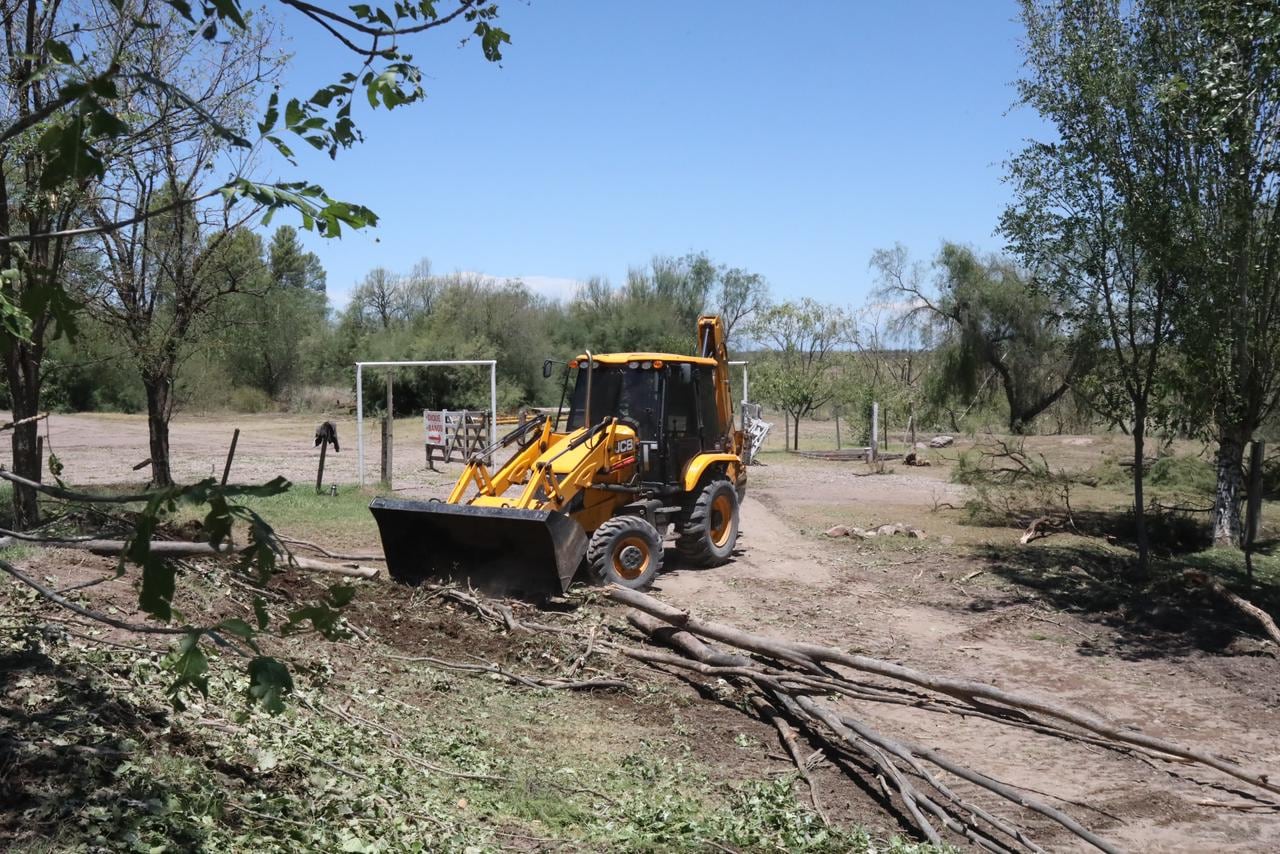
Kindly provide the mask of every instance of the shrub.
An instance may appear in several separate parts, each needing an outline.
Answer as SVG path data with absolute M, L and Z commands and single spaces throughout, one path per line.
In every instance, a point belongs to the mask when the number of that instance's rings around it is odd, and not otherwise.
M 1160 459 L 1151 465 L 1148 475 L 1148 484 L 1173 492 L 1197 494 L 1212 494 L 1215 489 L 1215 470 L 1209 462 L 1198 457 L 1186 456 L 1174 456 Z
M 296 413 L 320 413 L 345 412 L 355 407 L 355 394 L 352 387 L 339 385 L 299 385 L 288 388 L 282 401 L 288 411 Z
M 239 387 L 232 390 L 227 400 L 227 406 L 231 411 L 245 413 L 256 413 L 269 411 L 275 409 L 275 405 L 269 396 L 259 389 L 250 387 Z

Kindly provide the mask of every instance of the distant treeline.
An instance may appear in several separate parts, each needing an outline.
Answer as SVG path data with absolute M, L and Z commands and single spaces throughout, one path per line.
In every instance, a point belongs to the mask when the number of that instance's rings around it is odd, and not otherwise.
M 714 262 L 704 254 L 656 258 L 631 270 L 621 285 L 597 277 L 584 282 L 573 298 L 561 301 L 544 297 L 517 280 L 498 281 L 473 274 L 437 274 L 425 259 L 405 273 L 376 267 L 365 276 L 343 308 L 335 309 L 327 296 L 326 275 L 316 256 L 303 250 L 292 227 L 281 227 L 265 243 L 254 231 L 239 230 L 218 247 L 218 269 L 236 271 L 236 288 L 216 301 L 183 347 L 175 384 L 176 407 L 188 410 L 340 410 L 354 402 L 354 363 L 359 360 L 497 359 L 499 409 L 555 404 L 560 394 L 559 374 L 545 381 L 541 369 L 544 358 L 561 358 L 588 348 L 598 352 L 638 349 L 691 353 L 696 317 L 707 310 L 725 316 L 735 357 L 752 361 L 752 397 L 794 419 L 843 413 L 854 440 L 867 432 L 871 401 L 879 402 L 892 431 L 1000 428 L 1009 420 L 1001 385 L 976 365 L 967 380 L 958 382 L 955 362 L 965 360 L 941 336 L 924 346 L 917 334 L 899 327 L 902 313 L 879 299 L 856 311 L 810 301 L 773 303 L 763 276 Z M 81 313 L 76 336 L 55 340 L 46 359 L 46 405 L 65 411 L 146 411 L 146 399 L 134 352 L 101 310 Z M 396 373 L 394 406 L 402 416 L 426 408 L 488 407 L 488 377 L 480 368 L 403 369 Z M 1072 394 L 1048 409 L 1040 430 L 1087 430 L 1093 418 Z M 374 412 L 385 406 L 384 374 L 370 371 L 365 381 L 365 402 Z

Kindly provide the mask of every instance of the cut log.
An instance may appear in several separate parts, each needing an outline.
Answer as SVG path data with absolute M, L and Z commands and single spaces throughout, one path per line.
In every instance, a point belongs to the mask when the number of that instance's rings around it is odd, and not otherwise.
M 1020 544 L 1025 545 L 1035 540 L 1049 536 L 1061 527 L 1061 523 L 1048 516 L 1041 516 L 1032 521 L 1020 539 Z

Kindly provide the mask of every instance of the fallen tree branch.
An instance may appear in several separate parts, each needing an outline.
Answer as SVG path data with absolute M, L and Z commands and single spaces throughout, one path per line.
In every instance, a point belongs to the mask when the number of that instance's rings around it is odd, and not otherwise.
M 623 689 L 629 687 L 623 680 L 602 678 L 585 680 L 568 680 L 526 676 L 508 671 L 496 665 L 488 664 L 473 664 L 451 661 L 428 656 L 404 656 L 387 653 L 382 653 L 383 657 L 398 661 L 426 663 L 443 668 L 465 672 L 494 674 L 514 683 L 534 688 L 544 688 L 566 690 L 591 690 L 604 688 Z
M 804 780 L 809 790 L 811 803 L 815 812 L 825 826 L 831 824 L 820 803 L 817 786 L 811 774 L 805 757 L 801 754 L 795 730 L 781 713 L 763 697 L 753 696 L 752 705 L 761 717 L 772 724 L 778 732 L 780 740 L 795 765 L 798 773 Z
M 1062 526 L 1061 522 L 1047 516 L 1041 516 L 1032 521 L 1019 540 L 1020 544 L 1025 545 L 1037 539 L 1045 538 L 1058 531 Z
M 334 553 L 319 545 L 308 541 L 281 535 L 277 531 L 276 536 L 279 540 L 292 546 L 299 546 L 310 549 L 328 558 L 344 561 L 372 561 L 385 562 L 385 556 L 370 554 L 350 554 Z
M 1280 794 L 1280 784 L 1273 783 L 1266 774 L 1251 771 L 1237 764 L 1198 749 L 1186 747 L 1106 720 L 1090 712 L 1061 704 L 1033 694 L 1009 691 L 979 682 L 932 674 L 871 657 L 846 653 L 840 650 L 811 643 L 784 641 L 753 634 L 727 625 L 702 620 L 645 594 L 624 588 L 608 587 L 604 592 L 609 598 L 642 611 L 689 632 L 779 660 L 833 664 L 907 683 L 956 698 L 971 704 L 986 701 L 978 706 L 989 704 L 1045 715 L 1107 738 L 1202 764 L 1269 792 Z
M 36 415 L 13 421 L 0 424 L 0 432 L 9 430 L 28 423 L 48 418 L 50 413 L 45 412 Z
M 1011 850 L 963 816 L 975 815 L 1035 853 L 1041 850 L 1018 828 L 960 796 L 927 771 L 913 756 L 909 757 L 909 768 L 953 806 L 948 807 L 916 788 L 893 762 L 891 755 L 904 755 L 901 749 L 894 750 L 892 741 L 859 723 L 857 732 L 832 711 L 816 704 L 803 693 L 793 695 L 780 678 L 746 657 L 715 650 L 690 633 L 666 625 L 649 615 L 632 613 L 627 620 L 648 636 L 692 656 L 696 660 L 687 662 L 693 669 L 723 677 L 728 670 L 736 677 L 750 680 L 769 694 L 769 702 L 754 696 L 751 703 L 760 711 L 775 710 L 781 706 L 806 725 L 810 732 L 821 738 L 815 724 L 821 724 L 838 737 L 836 746 L 848 749 L 877 769 L 883 783 L 897 793 L 911 819 L 925 838 L 937 844 L 941 839 L 926 812 L 940 820 L 944 826 L 986 849 L 997 853 Z M 645 651 L 623 649 L 623 653 L 641 659 L 653 656 Z M 784 743 L 794 758 L 798 752 L 784 738 Z M 800 677 L 807 680 L 816 678 L 805 675 Z M 668 659 L 650 659 L 671 663 Z
M 152 541 L 149 547 L 152 554 L 170 558 L 234 555 L 237 549 L 228 542 L 215 546 L 209 543 L 181 541 Z M 128 544 L 121 540 L 89 539 L 46 539 L 23 537 L 22 542 L 39 547 L 81 550 L 102 556 L 118 556 L 124 552 Z M 338 564 L 289 554 L 286 560 L 287 564 L 306 570 L 322 571 L 354 578 L 370 579 L 379 576 L 379 568 L 353 564 Z M 5 545 L 4 541 L 0 539 L 0 546 Z
M 35 590 L 46 599 L 75 613 L 101 623 L 130 632 L 175 635 L 187 634 L 195 629 L 152 626 L 127 622 L 88 608 L 66 598 L 23 573 L 7 561 L 0 560 L 0 569 L 19 581 Z
M 1280 629 L 1273 618 L 1265 611 L 1227 588 L 1218 578 L 1204 571 L 1189 569 L 1184 572 L 1184 578 L 1193 585 L 1205 587 L 1217 596 L 1225 600 L 1242 613 L 1258 622 L 1274 643 L 1280 646 Z
M 41 493 L 64 500 L 82 503 L 125 503 L 148 502 L 153 497 L 153 493 L 141 493 L 129 495 L 97 495 L 89 493 L 82 493 L 57 487 L 31 480 L 16 474 L 0 466 L 0 478 L 31 488 Z

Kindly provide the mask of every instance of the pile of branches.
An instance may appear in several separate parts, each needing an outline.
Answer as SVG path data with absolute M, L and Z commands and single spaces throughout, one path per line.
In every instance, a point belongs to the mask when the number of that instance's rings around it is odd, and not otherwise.
M 666 671 L 725 680 L 746 695 L 749 709 L 774 727 L 801 777 L 807 782 L 816 812 L 825 818 L 809 768 L 814 747 L 849 775 L 869 775 L 927 840 L 941 844 L 947 831 L 991 852 L 1042 851 L 1018 817 L 1034 812 L 1096 848 L 1110 853 L 1121 849 L 1063 810 L 927 746 L 884 733 L 854 713 L 855 701 L 893 704 L 980 719 L 1153 760 L 1206 767 L 1271 795 L 1280 795 L 1280 786 L 1265 775 L 1199 749 L 1167 741 L 1103 718 L 1091 712 L 1032 694 L 1006 690 L 983 683 L 935 674 L 817 644 L 775 639 L 697 617 L 641 592 L 609 587 L 603 595 L 633 609 L 626 619 L 649 643 L 589 638 L 587 652 L 616 654 Z M 573 629 L 519 620 L 509 606 L 451 590 L 445 595 L 505 630 L 574 634 Z

